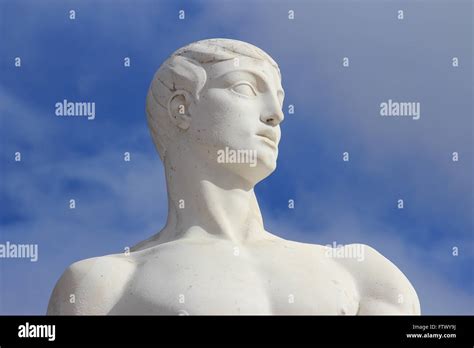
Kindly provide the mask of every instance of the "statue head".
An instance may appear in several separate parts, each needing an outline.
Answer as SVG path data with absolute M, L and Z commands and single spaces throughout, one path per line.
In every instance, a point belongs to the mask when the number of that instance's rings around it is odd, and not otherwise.
M 279 125 L 283 120 L 282 106 L 284 94 L 281 84 L 281 76 L 278 66 L 270 56 L 257 47 L 241 41 L 226 39 L 209 39 L 192 43 L 179 49 L 170 56 L 156 72 L 148 92 L 146 106 L 148 124 L 156 147 L 165 165 L 175 162 L 179 158 L 205 163 L 207 167 L 219 166 L 254 184 L 266 177 L 275 169 L 281 132 Z

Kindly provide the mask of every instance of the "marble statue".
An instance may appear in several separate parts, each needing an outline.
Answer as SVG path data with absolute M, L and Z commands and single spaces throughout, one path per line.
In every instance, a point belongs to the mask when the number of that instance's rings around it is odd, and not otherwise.
M 53 291 L 48 308 L 48 315 L 88 314 L 227 315 L 249 314 L 264 315 L 335 315 L 420 314 L 420 305 L 416 292 L 406 277 L 393 263 L 367 245 L 353 244 L 335 248 L 285 240 L 265 230 L 254 187 L 276 169 L 279 142 L 281 135 L 280 124 L 284 118 L 282 107 L 284 96 L 279 67 L 267 53 L 248 43 L 227 39 L 209 39 L 192 43 L 179 49 L 166 60 L 155 74 L 148 92 L 146 104 L 147 119 L 151 134 L 165 169 L 168 198 L 168 213 L 166 225 L 160 232 L 131 248 L 130 252 L 92 258 L 73 263 L 62 275 Z

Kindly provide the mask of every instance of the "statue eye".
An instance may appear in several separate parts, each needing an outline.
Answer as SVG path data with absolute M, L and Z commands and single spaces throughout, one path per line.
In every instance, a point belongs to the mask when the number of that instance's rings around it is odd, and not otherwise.
M 246 96 L 250 97 L 254 97 L 258 94 L 255 91 L 254 87 L 249 83 L 245 82 L 239 82 L 231 87 L 232 90 L 237 93 Z

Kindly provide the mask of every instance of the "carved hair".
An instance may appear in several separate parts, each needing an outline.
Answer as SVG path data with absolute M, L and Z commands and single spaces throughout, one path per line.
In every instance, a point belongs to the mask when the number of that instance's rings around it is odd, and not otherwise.
M 162 161 L 164 161 L 167 146 L 179 129 L 173 125 L 168 116 L 168 103 L 176 90 L 183 90 L 189 93 L 197 100 L 201 91 L 207 82 L 207 74 L 204 64 L 210 64 L 233 59 L 240 56 L 245 56 L 266 61 L 275 67 L 281 77 L 278 65 L 269 55 L 259 48 L 248 43 L 236 40 L 226 39 L 208 39 L 192 43 L 177 50 L 164 62 L 155 74 L 148 92 L 146 102 L 146 111 L 148 124 L 154 143 Z

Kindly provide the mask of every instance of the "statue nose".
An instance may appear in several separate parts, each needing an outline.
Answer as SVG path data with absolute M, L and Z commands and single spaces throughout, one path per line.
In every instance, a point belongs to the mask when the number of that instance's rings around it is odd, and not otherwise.
M 265 115 L 262 115 L 261 120 L 264 123 L 271 126 L 276 126 L 281 123 L 284 119 L 284 115 L 281 109 L 276 107 L 273 111 Z

